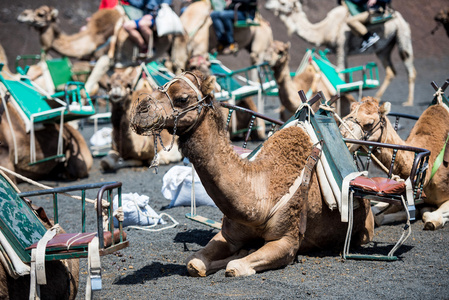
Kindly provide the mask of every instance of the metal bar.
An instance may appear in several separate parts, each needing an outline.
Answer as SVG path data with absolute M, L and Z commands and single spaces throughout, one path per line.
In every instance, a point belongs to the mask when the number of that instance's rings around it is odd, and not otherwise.
M 100 246 L 100 250 L 105 248 L 104 243 L 104 237 L 103 230 L 104 232 L 102 221 L 102 200 L 104 192 L 111 189 L 120 187 L 123 184 L 120 182 L 114 182 L 112 183 L 103 185 L 98 192 L 97 197 L 97 229 Z M 122 235 L 122 232 L 120 232 L 120 235 Z M 113 234 L 112 237 L 113 239 Z
M 105 185 L 109 185 L 117 182 L 105 182 L 103 183 L 97 183 L 81 185 L 78 185 L 66 187 L 60 187 L 51 189 L 47 189 L 32 191 L 19 193 L 18 196 L 21 197 L 27 197 L 57 193 L 63 193 L 85 189 L 85 190 L 99 188 Z
M 82 233 L 84 233 L 86 229 L 86 215 L 85 198 L 85 191 L 84 188 L 81 192 L 82 202 Z

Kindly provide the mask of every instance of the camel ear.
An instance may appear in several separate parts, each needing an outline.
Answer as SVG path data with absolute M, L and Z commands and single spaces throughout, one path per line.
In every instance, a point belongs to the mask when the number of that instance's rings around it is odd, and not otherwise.
M 59 13 L 58 9 L 54 8 L 51 8 L 51 13 L 50 15 L 52 20 L 56 19 L 57 18 Z
M 212 94 L 213 90 L 215 89 L 216 77 L 214 76 L 208 76 L 203 82 L 201 86 L 201 91 L 203 95 L 207 95 Z
M 291 46 L 291 42 L 289 40 L 286 44 L 286 49 L 289 50 Z
M 384 116 L 386 116 L 391 110 L 391 104 L 390 102 L 387 102 L 383 103 L 380 107 L 380 113 Z

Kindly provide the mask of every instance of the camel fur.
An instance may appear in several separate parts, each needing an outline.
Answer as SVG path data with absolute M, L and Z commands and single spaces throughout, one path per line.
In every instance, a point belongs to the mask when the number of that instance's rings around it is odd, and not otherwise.
M 341 126 L 341 132 L 344 137 L 360 139 L 362 135 L 381 119 L 385 120 L 385 125 L 383 130 L 376 130 L 369 138 L 369 140 L 392 144 L 407 145 L 427 149 L 431 151 L 429 162 L 429 167 L 424 185 L 424 192 L 426 196 L 424 199 L 426 205 L 438 208 L 433 212 L 428 209 L 422 214 L 422 219 L 424 223 L 424 229 L 429 230 L 435 230 L 444 226 L 449 219 L 449 167 L 447 162 L 443 162 L 439 167 L 434 176 L 430 179 L 431 172 L 436 158 L 441 151 L 449 133 L 449 125 L 447 121 L 449 117 L 449 108 L 443 103 L 439 103 L 428 107 L 422 114 L 412 129 L 408 137 L 405 141 L 401 139 L 386 116 L 390 109 L 391 104 L 388 102 L 380 105 L 378 99 L 370 97 L 365 97 L 362 102 L 352 104 L 350 115 L 344 118 L 344 121 L 355 136 L 349 133 L 347 129 Z M 404 179 L 408 178 L 411 169 L 414 156 L 413 152 L 398 151 L 396 158 L 395 168 L 392 172 Z M 382 147 L 376 156 L 384 165 L 390 163 L 392 156 L 392 151 Z M 354 117 L 357 121 L 359 126 L 353 121 L 348 117 Z
M 35 180 L 45 178 L 49 176 L 56 176 L 68 179 L 74 179 L 87 177 L 93 163 L 93 159 L 88 146 L 80 132 L 68 124 L 64 124 L 63 133 L 63 152 L 65 155 L 65 160 L 61 162 L 52 160 L 33 165 L 29 165 L 30 161 L 30 135 L 26 130 L 25 124 L 19 114 L 15 107 L 9 100 L 9 94 L 1 97 L 2 101 L 0 105 L 0 165 L 16 172 L 22 175 Z M 42 129 L 35 131 L 36 159 L 38 161 L 56 154 L 57 150 L 59 130 L 59 124 L 45 124 Z M 12 122 L 12 129 L 8 122 L 5 109 L 5 102 Z M 17 165 L 15 162 L 15 149 L 17 149 L 18 158 Z M 12 132 L 14 132 L 15 138 L 15 144 Z
M 361 54 L 359 50 L 363 39 L 353 34 L 346 22 L 349 13 L 346 7 L 341 5 L 331 10 L 323 20 L 314 24 L 310 23 L 302 7 L 302 4 L 297 0 L 270 0 L 266 2 L 265 7 L 277 14 L 284 23 L 290 33 L 296 32 L 299 36 L 308 42 L 317 46 L 323 46 L 332 50 L 336 53 L 337 65 L 341 70 L 347 68 L 347 56 Z M 380 99 L 396 74 L 394 67 L 391 61 L 391 53 L 395 45 L 397 45 L 399 53 L 408 74 L 409 87 L 407 100 L 403 105 L 412 107 L 414 99 L 414 89 L 416 76 L 416 72 L 413 61 L 413 51 L 410 26 L 403 18 L 399 12 L 395 11 L 393 18 L 381 24 L 372 25 L 368 25 L 369 30 L 378 34 L 380 38 L 378 42 L 363 53 L 370 54 L 375 53 L 380 60 L 385 69 L 386 74 L 383 82 L 375 96 Z
M 138 135 L 132 131 L 129 124 L 131 104 L 140 97 L 144 97 L 151 92 L 151 89 L 143 86 L 134 90 L 133 88 L 137 76 L 136 72 L 136 68 L 127 68 L 127 70 L 115 73 L 111 76 L 109 98 L 111 105 L 112 141 L 112 148 L 106 157 L 102 158 L 100 165 L 104 171 L 113 171 L 119 168 L 135 166 L 150 165 L 155 155 L 154 142 L 153 136 L 144 136 Z M 173 148 L 169 152 L 163 151 L 161 147 L 158 147 L 158 164 L 168 164 L 172 162 L 179 162 L 182 158 L 175 141 Z M 174 137 L 165 130 L 161 132 L 161 136 L 164 146 L 168 147 L 171 143 Z
M 242 159 L 233 150 L 223 125 L 224 121 L 212 92 L 215 84 L 215 76 L 204 76 L 201 72 L 182 73 L 197 89 L 198 93 L 183 79 L 172 80 L 166 94 L 158 90 L 134 105 L 131 122 L 134 130 L 140 134 L 147 134 L 160 126 L 179 136 L 179 145 L 184 156 L 192 162 L 207 192 L 224 215 L 222 228 L 203 249 L 191 255 L 186 262 L 188 271 L 191 276 L 205 276 L 225 268 L 227 276 L 244 276 L 270 269 L 282 268 L 294 261 L 298 251 L 302 253 L 314 249 L 326 249 L 342 246 L 345 238 L 347 223 L 341 223 L 338 211 L 331 211 L 323 201 L 315 172 L 313 174 L 307 200 L 301 202 L 301 190 L 294 192 L 290 200 L 270 217 L 270 211 L 291 186 L 298 177 L 313 146 L 304 130 L 298 127 L 289 127 L 276 132 L 266 141 L 261 151 L 253 161 Z M 358 244 L 370 241 L 373 235 L 373 219 L 368 202 L 362 202 L 360 208 L 355 210 L 355 229 L 352 235 Z M 175 119 L 172 106 L 181 113 L 182 117 Z
M 58 22 L 58 10 L 50 6 L 44 5 L 34 10 L 30 9 L 26 9 L 18 16 L 17 21 L 28 24 L 37 30 L 39 34 L 41 46 L 45 53 L 52 50 L 61 55 L 77 59 L 88 60 L 96 59 L 97 62 L 93 70 L 86 83 L 86 90 L 91 93 L 97 89 L 97 84 L 106 73 L 111 65 L 116 64 L 116 65 L 127 66 L 133 64 L 132 57 L 134 45 L 129 38 L 128 34 L 122 27 L 126 17 L 124 10 L 121 6 L 111 9 L 103 9 L 99 10 L 92 15 L 84 29 L 74 34 L 68 35 L 63 32 L 59 27 Z M 172 35 L 160 37 L 154 34 L 154 46 L 156 50 L 152 59 L 158 58 L 167 52 L 171 45 Z M 107 47 L 100 47 L 105 44 Z
M 209 15 L 212 10 L 211 4 L 209 0 L 197 1 L 193 2 L 188 6 L 180 17 L 185 29 L 185 35 L 174 37 L 172 52 L 171 56 L 178 70 L 185 70 L 187 63 L 190 58 L 199 56 L 208 57 L 209 53 L 213 49 L 217 47 L 217 41 L 214 30 L 212 26 L 212 21 Z M 234 28 L 234 38 L 240 49 L 245 49 L 250 53 L 251 65 L 262 63 L 264 53 L 269 46 L 273 39 L 273 34 L 269 23 L 263 19 L 261 15 L 256 15 L 255 21 L 259 22 L 261 26 L 251 26 L 247 28 Z

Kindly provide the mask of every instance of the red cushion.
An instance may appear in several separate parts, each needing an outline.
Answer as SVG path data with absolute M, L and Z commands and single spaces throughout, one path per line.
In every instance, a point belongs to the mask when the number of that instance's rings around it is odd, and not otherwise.
M 394 194 L 396 195 L 405 192 L 406 188 L 405 182 L 399 182 L 391 179 L 380 177 L 376 177 L 370 178 L 363 176 L 359 176 L 351 181 L 351 186 L 362 189 L 366 191 L 376 192 L 381 195 L 390 194 Z
M 66 247 L 70 246 L 70 247 L 82 245 L 86 245 L 96 236 L 96 232 L 89 232 L 85 233 L 66 233 L 58 234 L 50 240 L 47 244 L 47 248 L 58 247 Z M 112 245 L 111 233 L 108 231 L 104 231 L 104 244 L 106 248 Z M 114 242 L 119 244 L 120 240 L 120 233 L 119 229 L 114 229 Z M 32 245 L 26 248 L 27 250 L 32 249 L 37 247 L 37 242 Z M 123 232 L 123 239 L 126 240 L 126 234 L 127 233 Z

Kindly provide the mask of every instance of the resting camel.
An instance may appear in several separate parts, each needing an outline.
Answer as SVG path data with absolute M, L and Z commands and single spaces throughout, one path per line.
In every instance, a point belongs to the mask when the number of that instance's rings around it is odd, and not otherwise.
M 40 286 L 40 299 L 76 299 L 79 285 L 79 259 L 66 259 L 62 260 L 48 261 L 45 263 L 47 283 L 48 284 Z M 0 299 L 29 299 L 30 287 L 30 275 L 25 275 L 14 279 L 0 261 Z M 38 217 L 49 230 L 53 225 L 52 223 L 47 217 L 43 209 L 32 206 Z
M 425 204 L 437 207 L 434 212 L 427 211 L 423 213 L 422 217 L 424 224 L 424 229 L 433 230 L 441 228 L 449 219 L 449 170 L 447 162 L 443 162 L 438 168 L 435 174 L 430 178 L 432 169 L 437 156 L 442 150 L 449 132 L 449 125 L 447 121 L 449 117 L 449 109 L 445 104 L 441 103 L 428 107 L 423 113 L 412 129 L 409 136 L 405 141 L 401 139 L 386 116 L 390 110 L 391 105 L 388 101 L 381 105 L 377 99 L 370 97 L 365 97 L 362 101 L 351 106 L 351 113 L 343 119 L 355 136 L 349 133 L 345 127 L 341 125 L 341 132 L 344 137 L 359 139 L 363 136 L 369 140 L 385 143 L 414 146 L 430 150 L 429 168 L 424 185 Z M 404 179 L 408 178 L 414 157 L 412 152 L 398 151 L 396 158 L 394 173 Z M 384 164 L 391 164 L 392 152 L 385 148 L 381 148 L 375 156 Z
M 233 149 L 225 130 L 223 117 L 213 96 L 213 91 L 216 80 L 214 76 L 204 76 L 201 72 L 195 71 L 181 74 L 165 86 L 165 90 L 156 90 L 149 96 L 136 103 L 132 113 L 131 125 L 138 134 L 148 134 L 163 128 L 174 134 L 179 136 L 179 145 L 184 156 L 192 162 L 207 192 L 224 215 L 222 228 L 203 249 L 191 255 L 187 260 L 187 268 L 190 276 L 206 276 L 226 267 L 226 276 L 241 276 L 250 275 L 264 270 L 280 268 L 292 263 L 298 251 L 302 252 L 313 249 L 325 249 L 343 245 L 347 224 L 340 221 L 340 214 L 336 211 L 331 211 L 323 201 L 315 173 L 311 176 L 310 187 L 306 184 L 294 192 L 293 184 L 300 174 L 313 147 L 312 143 L 304 130 L 295 126 L 288 127 L 276 132 L 266 141 L 261 151 L 253 161 L 241 159 Z M 354 238 L 360 243 L 369 242 L 373 235 L 373 219 L 368 201 L 362 203 L 354 212 L 356 216 Z M 290 195 L 289 201 L 279 204 L 280 198 L 287 199 Z M 257 247 L 255 251 L 245 251 Z
M 290 33 L 296 32 L 299 36 L 308 42 L 317 46 L 323 46 L 332 50 L 336 53 L 337 61 L 337 66 L 341 69 L 347 68 L 347 55 L 353 55 L 360 54 L 359 49 L 363 38 L 354 35 L 346 23 L 348 12 L 347 8 L 343 6 L 339 6 L 331 10 L 323 20 L 314 24 L 310 23 L 305 13 L 299 0 L 268 0 L 265 5 L 266 8 L 275 12 L 285 24 Z M 412 107 L 414 99 L 414 89 L 416 76 L 416 72 L 413 62 L 413 52 L 410 27 L 399 12 L 395 11 L 393 18 L 381 24 L 373 25 L 368 25 L 371 31 L 375 32 L 379 35 L 380 39 L 375 45 L 369 48 L 364 53 L 370 54 L 375 53 L 380 60 L 386 71 L 385 79 L 375 96 L 380 99 L 389 85 L 391 81 L 395 76 L 396 72 L 391 61 L 391 53 L 395 45 L 398 45 L 399 54 L 404 64 L 408 74 L 409 87 L 407 100 L 403 105 Z
M 138 135 L 132 131 L 129 124 L 131 104 L 140 97 L 144 97 L 152 91 L 145 87 L 133 89 L 137 77 L 136 68 L 129 68 L 122 72 L 116 72 L 111 76 L 109 98 L 111 105 L 112 141 L 112 148 L 106 157 L 102 158 L 100 165 L 104 171 L 113 171 L 121 167 L 140 166 L 144 164 L 150 164 L 154 157 L 155 152 L 154 147 L 154 140 L 153 136 L 144 136 Z M 179 162 L 182 158 L 175 142 L 170 152 L 162 151 L 160 146 L 158 150 L 158 162 L 161 164 L 168 164 L 172 162 Z M 161 132 L 161 137 L 163 144 L 167 147 L 171 144 L 173 137 L 165 130 Z
M 321 78 L 322 75 L 309 63 L 301 74 L 297 74 L 293 77 L 290 76 L 291 72 L 289 66 L 290 57 L 289 52 L 290 46 L 290 42 L 285 43 L 280 41 L 275 40 L 266 52 L 265 61 L 267 61 L 272 69 L 279 89 L 279 97 L 281 104 L 280 119 L 286 121 L 295 113 L 301 102 L 297 91 L 302 90 L 307 91 L 312 90 L 312 96 L 321 91 L 326 99 L 330 99 L 331 97 L 330 93 Z M 340 114 L 345 115 L 349 112 L 349 105 L 356 100 L 349 94 L 342 94 L 339 101 L 341 101 L 341 110 Z
M 213 49 L 217 47 L 217 40 L 212 25 L 212 21 L 209 15 L 211 11 L 211 4 L 209 0 L 192 2 L 186 9 L 180 17 L 186 32 L 183 36 L 178 36 L 174 38 L 172 52 L 171 56 L 178 69 L 186 69 L 187 62 L 190 58 L 199 56 L 208 57 L 208 53 Z M 260 23 L 260 26 L 252 26 L 245 28 L 235 28 L 234 33 L 235 40 L 240 49 L 245 49 L 250 53 L 251 65 L 262 63 L 264 53 L 269 46 L 273 39 L 273 34 L 269 23 L 257 14 L 256 21 Z
M 93 163 L 93 159 L 89 149 L 83 137 L 78 130 L 74 129 L 71 125 L 65 124 L 63 130 L 63 152 L 65 155 L 65 160 L 61 162 L 55 160 L 51 160 L 33 165 L 29 165 L 30 159 L 30 135 L 26 130 L 25 124 L 15 107 L 9 100 L 9 94 L 1 96 L 0 113 L 0 165 L 1 165 L 20 174 L 35 180 L 45 178 L 52 175 L 69 179 L 74 179 L 87 177 Z M 35 131 L 36 160 L 38 161 L 56 154 L 57 150 L 59 130 L 59 124 L 45 124 L 42 129 Z M 12 126 L 10 127 L 4 104 L 7 103 L 7 107 Z M 17 163 L 15 163 L 15 153 L 17 153 Z

